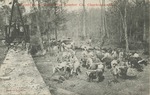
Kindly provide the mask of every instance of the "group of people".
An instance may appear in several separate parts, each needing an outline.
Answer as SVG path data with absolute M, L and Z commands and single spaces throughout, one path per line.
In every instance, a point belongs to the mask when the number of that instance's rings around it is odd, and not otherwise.
M 67 78 L 70 76 L 75 74 L 76 75 L 77 75 L 81 72 L 80 67 L 80 62 L 77 57 L 74 50 L 70 48 L 66 48 L 66 50 L 61 53 L 60 56 L 57 56 L 57 61 L 59 64 L 58 65 L 54 65 L 53 68 L 53 73 L 60 72 L 65 74 Z
M 53 67 L 53 73 L 60 72 L 66 74 L 64 75 L 69 74 L 68 77 L 75 74 L 78 75 L 81 71 L 81 67 L 88 69 L 86 71 L 88 81 L 93 81 L 93 79 L 97 79 L 98 82 L 103 80 L 105 71 L 109 69 L 110 71 L 110 72 L 116 81 L 119 77 L 126 77 L 127 75 L 128 68 L 134 68 L 138 70 L 139 70 L 139 67 L 142 67 L 142 64 L 147 65 L 147 61 L 140 57 L 140 55 L 136 52 L 132 53 L 128 53 L 123 50 L 119 49 L 107 49 L 91 50 L 88 48 L 84 47 L 82 51 L 81 52 L 81 57 L 80 55 L 77 59 L 77 55 L 75 49 L 70 47 L 65 47 L 65 49 L 62 53 L 61 58 L 57 58 L 57 60 L 59 63 L 59 64 Z
M 143 66 L 144 64 L 146 66 L 148 63 L 145 58 L 144 60 L 137 52 L 129 53 L 131 52 L 125 52 L 125 50 L 117 49 L 104 49 L 100 50 L 94 50 L 97 52 L 95 52 L 88 50 L 83 51 L 83 57 L 82 61 L 85 67 L 86 65 L 88 69 L 91 69 L 95 71 L 97 69 L 99 69 L 98 66 L 97 62 L 100 64 L 100 63 L 103 64 L 103 70 L 106 69 L 110 69 L 110 71 L 114 78 L 114 80 L 117 80 L 119 76 L 120 77 L 125 77 L 127 76 L 127 72 L 129 68 L 134 68 L 138 70 L 136 71 L 141 71 L 143 70 Z M 96 61 L 94 60 L 98 58 L 99 60 L 96 62 L 94 62 Z M 93 66 L 95 67 L 97 68 L 93 68 Z M 99 77 L 101 76 L 96 76 Z M 92 53 L 92 57 L 91 55 Z M 97 75 L 96 73 L 95 75 Z

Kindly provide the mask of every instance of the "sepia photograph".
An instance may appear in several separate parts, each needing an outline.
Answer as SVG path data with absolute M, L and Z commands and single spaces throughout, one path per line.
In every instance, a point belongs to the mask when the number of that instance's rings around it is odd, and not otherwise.
M 150 0 L 0 0 L 0 95 L 150 95 L 150 22 Z

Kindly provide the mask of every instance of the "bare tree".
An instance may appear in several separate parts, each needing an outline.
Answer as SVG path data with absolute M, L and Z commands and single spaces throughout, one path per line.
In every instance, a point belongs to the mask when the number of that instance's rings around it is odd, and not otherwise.
M 54 5 L 54 11 L 55 9 L 54 13 L 56 18 L 57 16 L 57 4 L 56 0 L 54 2 L 55 7 Z M 57 32 L 57 22 L 55 20 L 55 38 L 57 42 L 57 35 L 58 37 Z
M 40 15 L 39 13 L 40 11 L 41 10 L 40 5 L 40 0 L 38 0 L 38 10 L 39 10 L 38 12 L 37 10 L 37 15 L 34 16 L 36 16 L 35 19 L 36 17 L 36 22 L 37 30 L 36 34 L 39 39 L 39 44 L 42 52 L 43 51 L 44 51 L 43 41 L 42 40 L 41 34 L 40 23 L 40 19 L 39 21 L 40 17 L 39 19 Z M 36 1 L 32 0 L 33 4 L 34 8 L 33 6 L 34 10 L 35 12 L 36 10 L 35 6 L 35 2 Z
M 125 7 L 124 8 L 124 19 L 123 24 L 124 22 L 123 26 L 124 25 L 125 39 L 126 43 L 126 52 L 129 51 L 129 47 L 128 38 L 127 25 L 127 6 L 128 0 L 124 0 Z
M 146 7 L 145 0 L 143 0 L 143 12 L 144 24 L 143 35 L 143 39 L 145 42 L 146 38 L 146 25 L 145 21 L 146 15 Z
M 101 31 L 103 35 L 102 34 L 101 42 L 102 40 L 101 45 L 102 46 L 103 46 L 106 38 L 107 33 L 106 35 L 106 17 L 105 13 L 106 9 L 105 11 L 105 0 L 102 0 L 102 5 L 104 5 L 104 6 L 101 6 L 101 13 L 102 11 L 101 15 L 102 27 L 101 26 L 102 30 L 101 28 L 102 31 Z
M 85 4 L 85 0 L 83 0 L 83 30 L 82 28 L 83 33 L 83 37 L 85 40 L 86 34 L 86 25 L 85 27 L 86 19 L 86 11 Z

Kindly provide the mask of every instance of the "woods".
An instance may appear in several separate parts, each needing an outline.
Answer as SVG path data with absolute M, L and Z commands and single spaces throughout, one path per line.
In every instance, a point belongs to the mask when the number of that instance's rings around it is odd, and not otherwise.
M 9 86 L 14 83 L 19 85 L 36 83 L 36 87 L 30 86 L 41 93 L 42 88 L 36 82 L 39 78 L 34 76 L 39 71 L 41 76 L 44 81 L 49 92 L 53 95 L 69 94 L 86 95 L 149 95 L 149 84 L 150 59 L 149 55 L 150 51 L 150 23 L 149 25 L 150 17 L 150 0 L 26 0 L 0 0 L 0 41 L 1 39 L 0 50 L 1 54 L 0 58 L 1 63 L 0 65 L 2 73 L 2 78 L 9 77 L 14 81 L 7 85 Z M 35 63 L 33 67 L 37 67 L 38 71 L 32 72 L 27 78 L 23 68 L 30 68 L 26 71 L 33 71 L 32 64 Z M 20 72 L 13 73 L 8 71 L 13 71 L 17 70 L 22 71 L 19 75 L 12 77 L 9 76 Z M 17 67 L 17 69 L 12 69 L 8 66 L 9 69 L 5 68 L 9 62 L 12 67 Z M 1 84 L 5 84 L 6 80 L 1 80 Z M 2 91 L 4 86 L 4 88 L 8 89 L 6 85 L 2 85 Z M 33 81 L 28 78 L 29 77 L 34 77 Z M 25 79 L 28 83 L 25 83 Z M 3 58 L 5 58 L 3 63 Z M 24 65 L 22 69 L 22 64 Z M 23 89 L 26 89 L 24 86 Z
M 126 51 L 134 49 L 145 49 L 146 52 L 148 52 L 149 36 L 149 0 L 114 0 L 114 2 L 110 2 L 112 6 L 101 6 L 98 8 L 94 8 L 86 9 L 86 2 L 87 1 L 83 0 L 83 5 L 82 9 L 79 10 L 81 11 L 76 11 L 68 12 L 64 5 L 65 4 L 69 1 L 65 0 L 31 0 L 30 3 L 34 5 L 30 6 L 31 10 L 29 14 L 28 12 L 24 17 L 25 22 L 30 24 L 31 35 L 33 39 L 32 38 L 31 42 L 32 44 L 32 40 L 34 41 L 33 44 L 35 45 L 42 51 L 47 48 L 48 45 L 43 45 L 46 43 L 50 44 L 50 40 L 52 39 L 59 40 L 65 38 L 71 38 L 78 41 L 77 42 L 77 43 L 83 40 L 83 37 L 85 41 L 85 39 L 92 38 L 93 44 L 95 43 L 96 45 L 100 47 L 107 46 L 116 46 L 120 48 L 124 48 L 127 50 Z M 10 15 L 7 9 L 10 8 L 6 5 L 2 6 L 0 9 L 1 14 L 0 18 L 1 20 L 0 24 L 2 33 L 4 30 L 4 25 L 9 22 L 8 21 Z M 52 6 L 41 6 L 42 4 L 46 4 L 46 3 L 54 5 Z M 105 5 L 105 0 L 99 0 L 101 4 Z M 54 6 L 60 3 L 62 6 Z M 39 6 L 34 6 L 36 5 L 35 2 Z M 27 7 L 22 5 L 21 7 Z M 35 41 L 39 44 L 34 43 Z M 76 35 L 78 36 L 73 36 Z

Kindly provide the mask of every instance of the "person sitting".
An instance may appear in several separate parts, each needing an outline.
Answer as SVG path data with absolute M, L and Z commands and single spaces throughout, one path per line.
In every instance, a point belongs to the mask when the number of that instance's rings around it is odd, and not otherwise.
M 111 68 L 111 64 L 112 58 L 111 54 L 106 50 L 103 52 L 104 56 L 104 57 L 100 60 L 106 64 L 107 68 Z
M 135 52 L 132 57 L 137 58 L 139 58 L 139 54 L 136 52 Z

